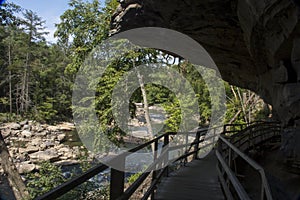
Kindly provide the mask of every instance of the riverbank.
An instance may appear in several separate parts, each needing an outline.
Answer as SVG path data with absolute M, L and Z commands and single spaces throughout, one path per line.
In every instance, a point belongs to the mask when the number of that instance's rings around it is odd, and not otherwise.
M 84 147 L 76 131 L 75 125 L 71 123 L 63 122 L 56 125 L 43 124 L 32 120 L 23 120 L 25 121 L 18 122 L 4 123 L 0 125 L 0 131 L 3 136 L 11 157 L 18 171 L 27 183 L 28 175 L 38 174 L 42 169 L 44 161 L 48 161 L 53 164 L 61 167 L 61 171 L 64 177 L 67 178 L 74 172 L 78 170 L 84 156 L 85 163 L 93 164 L 100 155 L 95 155 Z M 130 149 L 145 142 L 151 138 L 148 134 L 145 122 L 143 109 L 141 106 L 137 106 L 136 118 L 132 119 L 130 123 L 131 131 L 121 138 L 123 144 L 120 148 L 125 150 Z M 127 168 L 135 171 L 139 171 L 153 158 L 142 154 L 132 156 L 127 159 Z M 152 123 L 155 132 L 160 130 L 163 126 L 164 119 L 166 119 L 164 109 L 156 107 L 150 107 L 150 115 Z M 97 184 L 101 184 L 108 181 L 106 172 L 93 178 L 93 183 Z M 3 188 L 9 185 L 4 181 L 0 182 L 0 187 Z M 0 177 L 5 178 L 3 171 L 0 163 Z M 132 173 L 126 173 L 127 179 Z
M 74 141 L 70 135 L 74 134 L 75 126 L 71 123 L 64 122 L 54 126 L 53 125 L 43 124 L 29 120 L 24 120 L 24 121 L 16 123 L 15 122 L 2 124 L 0 127 L 1 134 L 2 134 L 7 145 L 10 155 L 20 174 L 29 173 L 38 169 L 41 162 L 48 161 L 59 166 L 64 166 L 78 164 L 80 156 L 86 156 L 86 150 L 81 144 L 71 146 L 67 144 Z M 1 167 L 0 168 L 0 173 L 4 173 Z
M 25 121 L 17 122 L 3 123 L 0 127 L 0 131 L 4 138 L 8 148 L 11 157 L 17 168 L 19 173 L 22 174 L 29 173 L 39 169 L 40 163 L 47 161 L 59 166 L 66 166 L 79 164 L 80 158 L 84 156 L 91 162 L 92 162 L 94 158 L 92 153 L 88 153 L 86 149 L 81 142 L 79 137 L 77 134 L 74 123 L 62 122 L 56 125 L 42 124 L 32 120 L 23 120 Z M 136 118 L 131 120 L 130 127 L 132 127 L 132 131 L 122 138 L 123 142 L 128 146 L 130 143 L 132 147 L 143 143 L 150 138 L 145 123 L 143 107 L 137 105 Z M 157 131 L 162 128 L 165 117 L 165 113 L 163 109 L 158 107 L 150 107 L 150 116 L 153 123 L 152 125 Z M 0 164 L 0 175 L 3 171 Z

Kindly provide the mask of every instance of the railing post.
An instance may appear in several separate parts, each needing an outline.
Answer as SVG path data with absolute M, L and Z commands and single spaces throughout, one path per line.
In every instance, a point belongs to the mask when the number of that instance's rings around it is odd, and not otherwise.
M 223 132 L 225 136 L 227 129 L 226 131 L 227 127 L 227 126 L 226 123 L 223 127 Z
M 249 130 L 249 134 L 247 134 L 248 140 L 247 139 L 248 143 L 248 147 L 246 148 L 250 148 L 252 144 L 252 137 L 253 139 L 252 134 L 252 126 Z
M 229 153 L 228 160 L 228 165 L 231 170 L 231 165 L 232 155 L 232 151 L 230 147 L 229 150 L 228 155 Z
M 265 198 L 264 186 L 263 179 L 262 181 L 261 185 L 262 183 L 261 188 L 261 200 L 264 200 Z
M 153 159 L 153 163 L 156 163 L 157 158 L 158 144 L 158 140 L 156 140 L 154 144 L 154 150 Z M 152 183 L 154 182 L 157 177 L 157 164 L 155 164 L 154 167 L 152 175 Z M 151 194 L 151 200 L 154 200 L 155 193 L 153 189 L 153 192 Z
M 110 186 L 110 198 L 111 200 L 115 200 L 119 197 L 124 193 L 124 188 L 125 170 L 125 161 L 126 157 L 124 156 L 120 156 L 117 161 L 118 162 L 118 166 L 121 166 L 124 170 L 122 171 L 120 171 L 116 169 L 111 168 Z
M 198 152 L 200 137 L 200 132 L 197 131 L 195 141 L 194 147 L 194 151 L 196 151 L 194 154 L 193 159 L 197 159 L 198 157 Z
M 216 128 L 214 128 L 213 139 L 213 145 L 215 145 L 215 141 L 216 133 Z M 213 146 L 213 148 L 214 148 L 214 147 Z
M 228 166 L 230 170 L 231 168 L 231 163 L 232 155 L 232 151 L 230 147 L 228 150 Z M 230 182 L 228 176 L 227 179 L 227 186 L 230 190 Z
M 168 150 L 169 146 L 169 134 L 166 134 L 164 137 L 164 141 L 163 148 L 166 148 L 166 152 L 167 151 L 164 159 L 164 163 L 166 167 L 166 176 L 168 176 L 169 171 L 168 166 L 169 158 L 169 154 Z

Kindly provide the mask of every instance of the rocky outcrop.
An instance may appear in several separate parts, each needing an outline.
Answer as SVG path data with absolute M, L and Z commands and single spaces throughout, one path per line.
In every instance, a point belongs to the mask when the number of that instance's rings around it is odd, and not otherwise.
M 112 35 L 132 28 L 153 26 L 158 27 L 163 27 L 179 31 L 191 37 L 202 45 L 210 54 L 217 65 L 224 80 L 234 85 L 250 89 L 256 92 L 267 102 L 273 105 L 274 115 L 286 125 L 293 126 L 298 124 L 297 120 L 300 118 L 300 82 L 300 67 L 299 20 L 297 16 L 298 8 L 291 0 L 270 0 L 266 1 L 256 0 L 251 1 L 241 0 L 237 1 L 229 0 L 166 0 L 162 1 L 136 0 L 123 0 L 113 17 L 111 28 Z
M 9 123 L 3 124 L 0 128 L 1 133 L 5 139 L 9 152 L 20 174 L 31 172 L 38 169 L 41 162 L 48 161 L 60 166 L 67 165 L 79 164 L 79 157 L 86 154 L 86 149 L 82 146 L 70 146 L 63 143 L 69 140 L 67 132 L 75 129 L 74 124 L 68 123 L 62 123 L 56 126 L 52 126 L 31 121 L 26 120 L 18 123 Z M 0 173 L 1 171 L 1 164 L 0 166 Z

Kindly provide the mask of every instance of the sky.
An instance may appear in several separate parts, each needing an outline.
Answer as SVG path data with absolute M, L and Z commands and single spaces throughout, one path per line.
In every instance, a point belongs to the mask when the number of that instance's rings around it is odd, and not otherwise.
M 7 2 L 12 2 L 22 7 L 22 8 L 31 10 L 34 12 L 36 12 L 39 17 L 46 21 L 45 25 L 46 27 L 46 31 L 50 33 L 46 36 L 46 40 L 49 42 L 56 42 L 56 40 L 53 35 L 55 31 L 55 24 L 59 23 L 60 21 L 60 17 L 64 12 L 66 10 L 69 8 L 68 4 L 69 0 L 7 0 Z M 101 5 L 104 5 L 105 0 L 99 0 L 101 1 Z M 93 0 L 89 0 L 87 1 L 91 1 Z

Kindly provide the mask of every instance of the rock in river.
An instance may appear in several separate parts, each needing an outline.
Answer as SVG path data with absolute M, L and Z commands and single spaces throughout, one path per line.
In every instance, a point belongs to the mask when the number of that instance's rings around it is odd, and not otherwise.
M 29 154 L 30 159 L 37 161 L 37 162 L 42 161 L 53 161 L 58 160 L 59 156 L 57 151 L 55 149 L 51 148 L 52 149 L 48 149 L 44 151 L 34 152 L 36 153 Z
M 30 131 L 26 130 L 23 130 L 21 133 L 22 136 L 28 138 L 32 136 L 33 135 Z
M 25 161 L 27 162 L 23 162 L 17 165 L 18 172 L 21 174 L 28 173 L 29 173 L 36 169 L 36 165 L 34 164 L 29 163 L 31 162 Z

